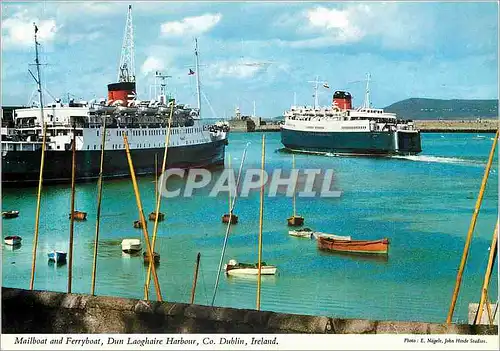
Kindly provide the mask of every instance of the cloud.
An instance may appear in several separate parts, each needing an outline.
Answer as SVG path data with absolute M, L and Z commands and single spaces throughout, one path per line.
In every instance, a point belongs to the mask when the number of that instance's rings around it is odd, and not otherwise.
M 207 70 L 210 77 L 215 79 L 222 78 L 233 77 L 231 78 L 242 79 L 254 77 L 258 73 L 265 70 L 266 65 L 260 65 L 255 62 L 237 61 L 224 61 L 209 65 Z
M 340 43 L 349 42 L 357 42 L 367 34 L 356 24 L 356 17 L 360 14 L 366 14 L 369 7 L 361 5 L 362 6 L 349 7 L 343 10 L 337 9 L 330 9 L 323 7 L 318 7 L 308 11 L 306 16 L 309 22 L 309 26 L 312 28 L 318 29 L 329 36 L 334 42 L 336 41 Z
M 161 60 L 158 58 L 154 56 L 149 56 L 144 62 L 142 66 L 141 67 L 141 72 L 144 76 L 154 71 L 160 71 L 164 69 L 165 67 L 165 63 Z
M 60 28 L 57 25 L 55 19 L 40 20 L 37 18 L 28 17 L 26 12 L 22 11 L 15 14 L 3 21 L 2 26 L 2 40 L 5 47 L 29 47 L 33 45 L 34 41 L 34 32 L 33 23 L 35 22 L 38 28 L 38 32 L 37 34 L 40 41 L 46 44 L 55 40 L 56 34 Z
M 199 16 L 191 17 L 187 17 L 179 21 L 168 22 L 161 24 L 161 31 L 162 35 L 167 36 L 179 36 L 188 34 L 191 35 L 198 35 L 208 31 L 218 24 L 222 17 L 223 16 L 219 13 L 215 14 L 206 14 Z
M 84 41 L 88 42 L 96 40 L 104 37 L 103 33 L 99 31 L 93 31 L 89 33 L 83 33 L 68 35 L 68 42 L 69 44 L 73 44 L 80 41 Z
M 317 48 L 342 45 L 358 44 L 364 41 L 389 49 L 402 50 L 415 50 L 432 45 L 426 38 L 432 38 L 432 32 L 434 28 L 434 18 L 426 16 L 425 7 L 419 7 L 420 11 L 413 11 L 410 4 L 404 7 L 396 3 L 375 3 L 371 4 L 348 4 L 341 7 L 331 7 L 319 6 L 303 10 L 295 14 L 285 14 L 276 19 L 274 26 L 279 27 L 294 27 L 298 38 L 284 42 L 292 48 Z

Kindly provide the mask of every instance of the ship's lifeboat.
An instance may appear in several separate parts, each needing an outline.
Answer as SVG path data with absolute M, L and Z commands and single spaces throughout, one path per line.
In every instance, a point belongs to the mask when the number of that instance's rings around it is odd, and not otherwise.
M 158 112 L 161 114 L 171 113 L 170 112 L 171 107 L 168 107 L 162 106 L 158 108 Z
M 158 112 L 158 108 L 145 106 L 142 106 L 138 108 L 138 112 L 141 114 L 146 115 L 154 115 Z
M 133 107 L 119 106 L 117 107 L 117 111 L 118 113 L 127 114 L 132 114 L 137 112 L 137 108 Z
M 138 109 L 135 105 L 134 101 L 130 101 L 131 102 L 127 103 L 127 106 L 119 106 L 117 107 L 117 111 L 120 113 L 132 114 L 137 112 L 138 110 Z
M 95 113 L 102 114 L 111 114 L 115 112 L 116 108 L 115 106 L 98 105 L 94 105 L 94 109 Z

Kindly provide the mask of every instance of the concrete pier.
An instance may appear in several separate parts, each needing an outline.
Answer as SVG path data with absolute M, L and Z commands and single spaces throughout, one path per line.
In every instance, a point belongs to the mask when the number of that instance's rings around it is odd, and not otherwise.
M 494 335 L 499 334 L 496 326 L 481 325 L 477 326 L 453 324 L 449 325 L 433 323 L 333 318 L 334 317 L 300 315 L 231 308 L 215 307 L 166 302 L 151 302 L 142 300 L 40 291 L 34 291 L 2 287 L 2 333 L 9 333 L 298 333 L 321 334 L 449 334 Z
M 450 132 L 455 133 L 459 132 L 470 133 L 485 133 L 483 132 L 495 133 L 498 128 L 499 124 L 497 119 L 478 119 L 476 120 L 416 120 L 414 121 L 416 128 L 423 132 L 443 132 L 441 133 Z
M 470 303 L 468 307 L 468 323 L 471 324 L 474 322 L 477 313 L 479 308 L 479 303 Z M 498 311 L 498 307 L 496 303 L 490 304 L 490 306 L 493 317 L 493 324 L 497 326 L 498 326 L 499 320 Z M 485 303 L 483 306 L 483 310 L 480 322 L 480 324 L 489 324 L 489 318 L 487 308 Z

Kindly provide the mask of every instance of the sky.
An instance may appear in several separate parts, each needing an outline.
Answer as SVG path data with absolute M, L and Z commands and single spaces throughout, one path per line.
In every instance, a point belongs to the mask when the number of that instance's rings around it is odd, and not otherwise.
M 237 105 L 243 114 L 252 114 L 254 100 L 257 115 L 268 117 L 279 116 L 296 101 L 300 105 L 312 105 L 316 76 L 331 88 L 321 87 L 318 94 L 320 105 L 330 104 L 334 90 L 346 90 L 352 93 L 355 107 L 363 103 L 366 73 L 371 75 L 370 92 L 373 107 L 384 107 L 400 100 L 413 97 L 452 99 L 498 99 L 498 2 L 306 2 L 146 2 L 40 1 L 32 3 L 2 1 L 2 105 L 28 104 L 36 92 L 36 86 L 27 69 L 34 69 L 33 21 L 38 27 L 43 83 L 54 98 L 97 99 L 107 96 L 107 84 L 116 82 L 128 7 L 132 5 L 137 99 L 150 100 L 155 70 L 171 75 L 166 84 L 179 103 L 197 105 L 195 75 L 188 75 L 189 69 L 194 69 L 194 39 L 198 37 L 202 99 L 202 117 L 231 117 Z

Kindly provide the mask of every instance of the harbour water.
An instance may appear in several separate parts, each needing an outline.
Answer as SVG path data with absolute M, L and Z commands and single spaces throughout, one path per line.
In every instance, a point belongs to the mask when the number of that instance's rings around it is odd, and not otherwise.
M 315 241 L 288 236 L 286 218 L 291 215 L 291 199 L 282 195 L 265 199 L 263 261 L 278 266 L 278 276 L 263 278 L 261 310 L 352 318 L 441 322 L 445 321 L 468 228 L 494 134 L 422 134 L 422 155 L 394 158 L 362 158 L 301 154 L 296 155 L 296 168 L 334 169 L 335 187 L 343 192 L 340 198 L 297 198 L 297 212 L 305 217 L 306 226 L 319 231 L 365 239 L 390 238 L 390 247 L 388 260 L 336 255 L 318 251 Z M 221 216 L 228 211 L 227 193 L 222 193 L 217 197 L 206 197 L 211 188 L 197 192 L 193 197 L 180 197 L 163 200 L 161 210 L 166 216 L 159 229 L 156 251 L 162 255 L 157 271 L 165 301 L 189 302 L 196 254 L 202 253 L 195 303 L 210 304 L 226 226 L 221 223 Z M 133 257 L 122 254 L 120 244 L 122 238 L 142 238 L 142 232 L 131 225 L 138 215 L 130 178 L 104 182 L 96 291 L 98 295 L 142 298 L 146 271 L 141 256 Z M 37 290 L 67 291 L 67 265 L 55 266 L 47 263 L 47 251 L 68 249 L 70 189 L 68 185 L 43 187 L 35 284 Z M 20 218 L 2 220 L 2 235 L 21 235 L 23 245 L 15 251 L 2 244 L 2 284 L 6 287 L 29 288 L 37 188 L 2 189 L 2 210 L 20 209 Z M 468 302 L 478 302 L 498 206 L 498 169 L 495 160 L 479 216 L 453 322 L 466 322 Z M 97 192 L 96 183 L 77 184 L 76 209 L 88 212 L 88 221 L 75 223 L 73 278 L 73 293 L 90 293 Z M 254 191 L 249 198 L 239 198 L 235 210 L 240 222 L 231 229 L 225 261 L 234 258 L 241 262 L 257 262 L 259 193 Z M 215 305 L 242 308 L 256 308 L 256 279 L 227 277 L 222 275 Z M 260 133 L 231 133 L 228 150 L 237 169 L 245 145 L 250 142 L 245 168 L 260 168 Z M 267 137 L 266 169 L 291 169 L 291 154 L 281 152 L 280 133 L 269 133 Z M 145 214 L 153 210 L 154 196 L 154 177 L 139 177 L 139 183 Z M 497 296 L 497 277 L 493 274 L 489 296 Z M 155 296 L 152 284 L 150 297 Z

